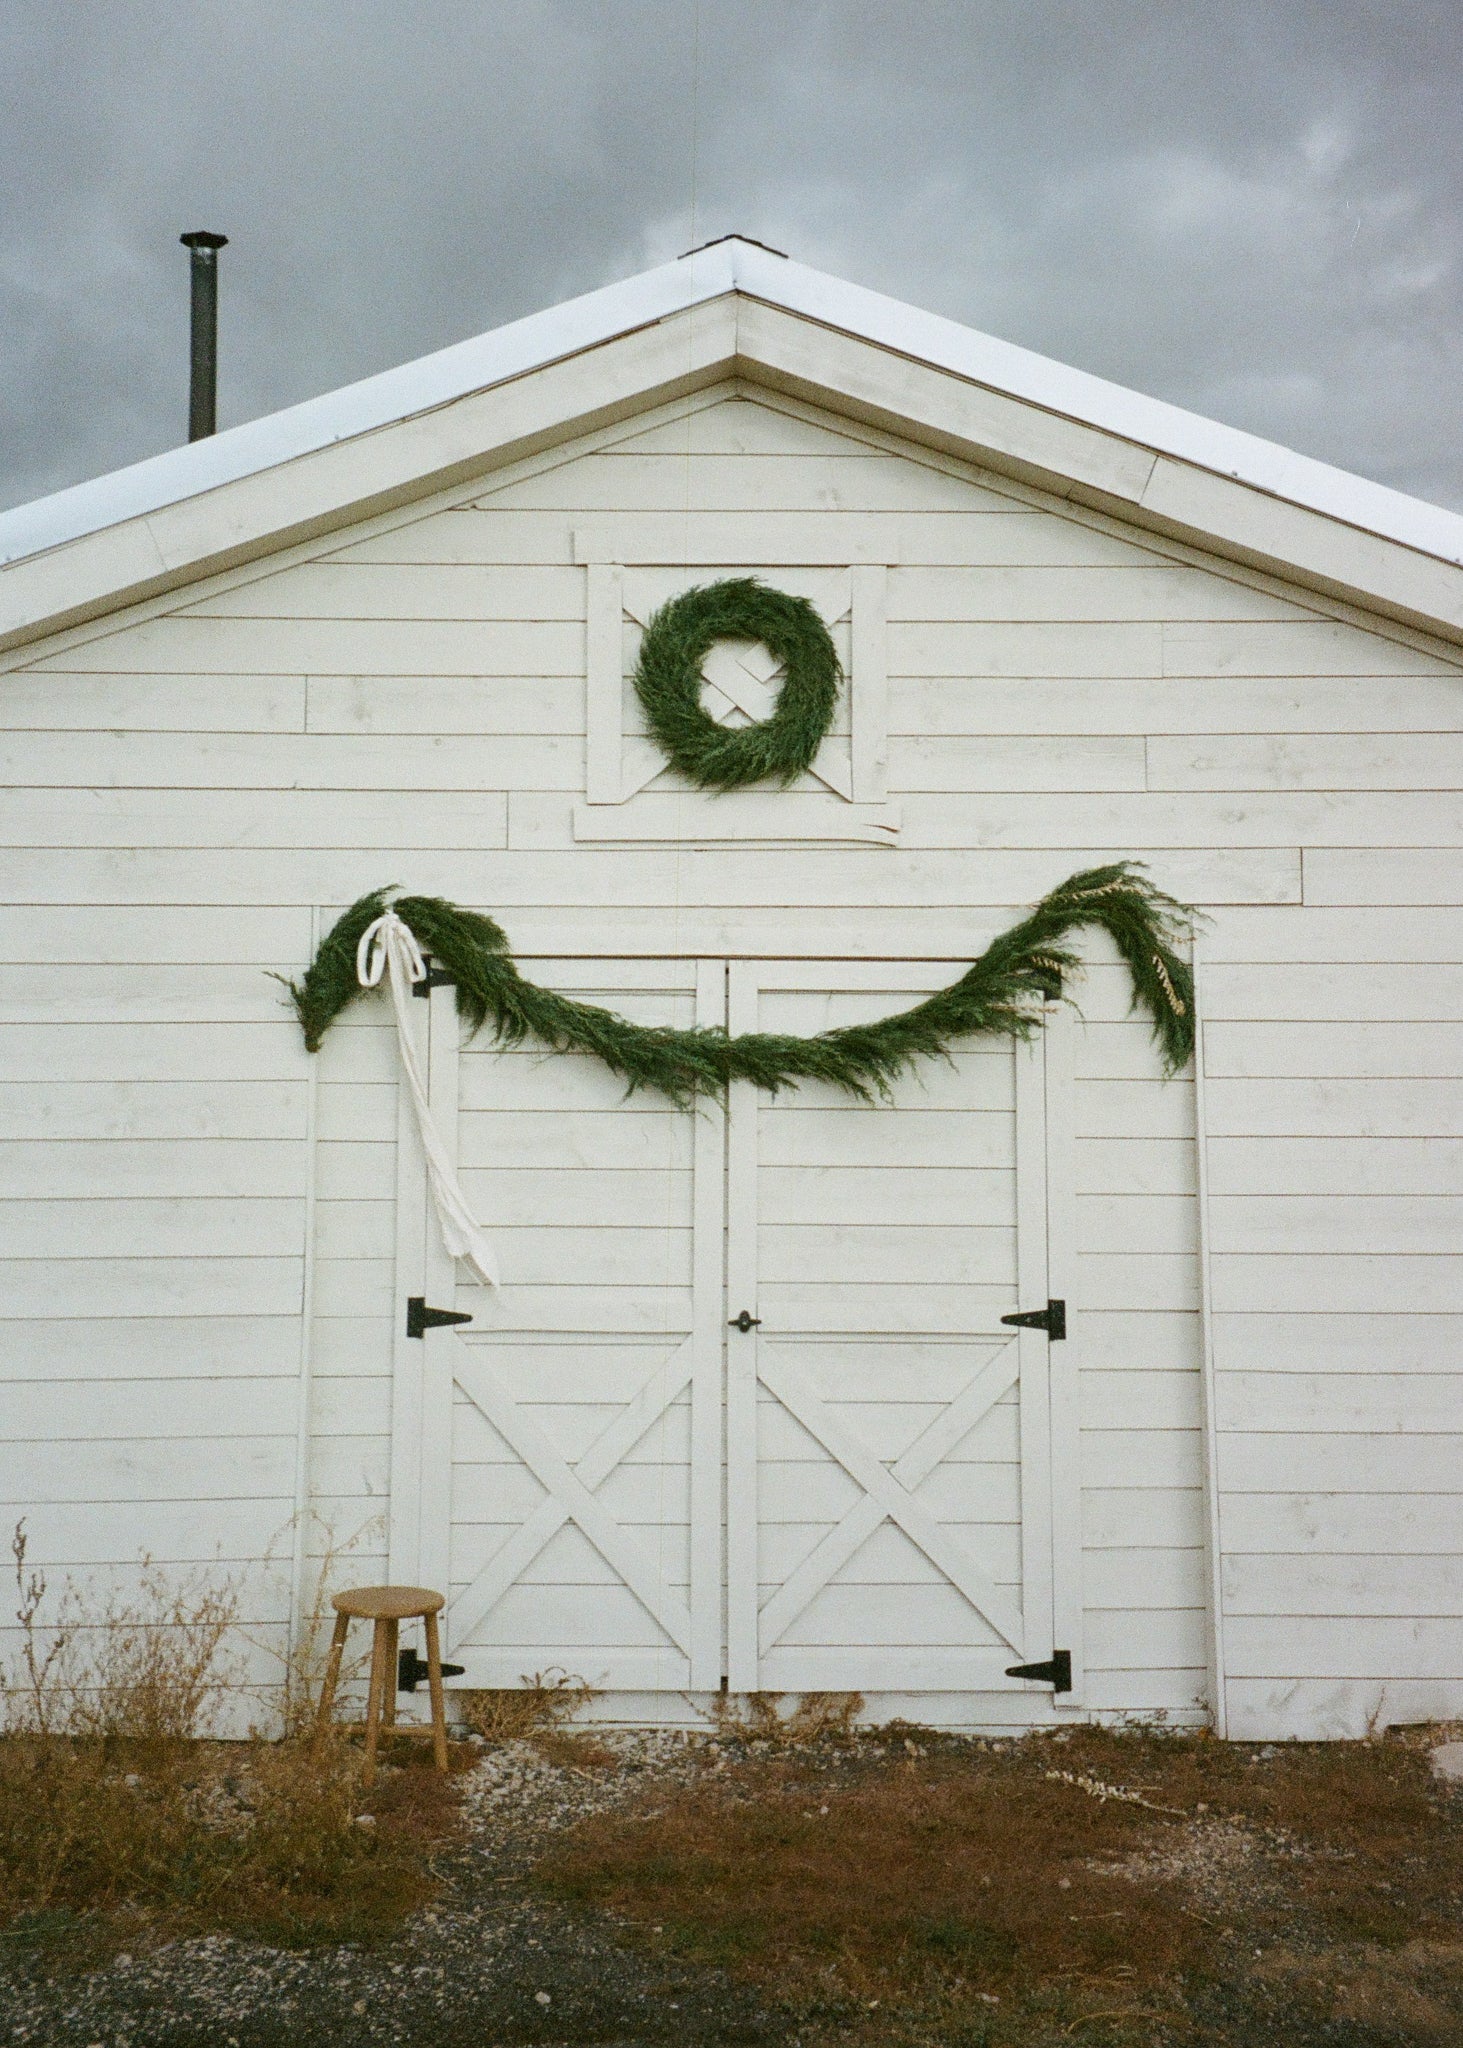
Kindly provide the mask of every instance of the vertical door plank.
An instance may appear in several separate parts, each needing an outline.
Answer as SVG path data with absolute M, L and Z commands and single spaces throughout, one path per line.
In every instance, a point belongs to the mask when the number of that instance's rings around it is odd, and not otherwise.
M 393 1583 L 418 1583 L 420 1572 L 420 1510 L 424 1484 L 447 1483 L 449 1476 L 446 1446 L 424 1446 L 422 1415 L 424 1342 L 406 1338 L 406 1298 L 426 1291 L 428 1189 L 426 1167 L 407 1079 L 397 1072 L 397 1185 L 392 1387 L 390 1481 L 388 1520 L 388 1576 Z M 428 1057 L 429 1004 L 413 1002 L 410 1008 L 418 1058 L 424 1065 Z M 423 1472 L 424 1448 L 437 1463 L 429 1479 Z
M 1053 1576 L 1050 1450 L 1050 1352 L 1055 1348 L 1044 1331 L 1020 1329 L 1020 1431 L 1023 1610 L 1027 1639 L 1025 1661 L 1038 1661 L 1052 1654 Z M 1046 1052 L 1044 1032 L 1015 1047 L 1016 1093 L 1015 1143 L 1018 1289 L 1022 1311 L 1044 1308 L 1049 1297 L 1046 1189 L 1047 1123 L 1044 1073 Z
M 452 1426 L 452 1349 L 449 1329 L 430 1331 L 416 1347 L 423 1353 L 421 1407 L 423 1453 L 419 1521 L 420 1582 L 446 1594 L 450 1592 L 451 1458 Z M 428 1095 L 432 1117 L 452 1167 L 457 1167 L 460 1029 L 454 986 L 439 984 L 419 1006 L 428 1013 Z M 426 1300 L 440 1307 L 460 1306 L 468 1313 L 479 1314 L 490 1300 L 490 1291 L 474 1286 L 461 1304 L 457 1303 L 458 1268 L 444 1245 L 435 1213 L 428 1213 L 424 1272 Z M 490 1232 L 492 1219 L 483 1219 Z
M 1084 1685 L 1079 1383 L 1081 1316 L 1077 1285 L 1075 1118 L 1075 1015 L 1069 1006 L 1060 1004 L 1048 1007 L 1044 1035 L 1045 1100 L 1047 1294 L 1066 1301 L 1066 1341 L 1050 1345 L 1051 1456 L 1054 1642 L 1068 1649 L 1072 1659 L 1072 1692 L 1057 1700 L 1059 1708 L 1081 1704 Z
M 690 1554 L 691 1684 L 694 1690 L 716 1691 L 724 1674 L 723 1555 L 722 1522 L 723 1369 L 725 1329 L 724 1221 L 726 1116 L 723 1103 L 706 1100 L 697 1104 L 693 1151 L 693 1370 L 691 1388 Z M 723 960 L 705 960 L 697 965 L 696 1019 L 700 1026 L 720 1026 L 726 1018 L 727 970 Z
M 727 1682 L 731 1692 L 755 1691 L 759 1685 L 758 1572 L 757 1329 L 745 1334 L 728 1328 L 726 1383 Z M 727 1141 L 727 1318 L 746 1310 L 758 1314 L 757 1203 L 759 1092 L 753 1083 L 741 1081 L 730 1084 Z M 728 982 L 728 1030 L 734 1035 L 758 1029 L 759 988 L 757 967 L 753 963 L 732 962 Z

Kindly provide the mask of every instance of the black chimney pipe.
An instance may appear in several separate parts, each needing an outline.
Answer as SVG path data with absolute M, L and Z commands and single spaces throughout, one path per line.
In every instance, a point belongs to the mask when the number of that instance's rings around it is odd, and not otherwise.
M 217 338 L 217 251 L 227 244 L 227 237 L 207 231 L 192 231 L 181 235 L 180 242 L 190 250 L 191 278 L 189 442 L 212 436 L 216 430 Z

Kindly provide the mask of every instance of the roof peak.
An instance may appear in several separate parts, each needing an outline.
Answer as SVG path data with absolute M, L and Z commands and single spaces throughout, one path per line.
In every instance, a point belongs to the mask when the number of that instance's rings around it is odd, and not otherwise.
M 746 247 L 757 249 L 786 260 L 791 260 L 787 252 L 757 239 L 735 231 L 711 239 L 683 252 L 679 261 L 727 243 L 736 243 Z
M 804 265 L 754 238 L 732 233 L 703 244 L 672 261 L 347 386 L 0 514 L 0 564 L 16 562 L 349 439 L 438 408 L 724 295 L 738 292 L 1044 410 L 1449 562 L 1463 562 L 1463 516 L 1359 477 Z

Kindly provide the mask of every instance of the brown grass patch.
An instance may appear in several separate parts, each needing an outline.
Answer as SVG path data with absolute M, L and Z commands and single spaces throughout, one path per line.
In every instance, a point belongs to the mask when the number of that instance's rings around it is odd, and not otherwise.
M 366 1939 L 388 1930 L 433 1893 L 430 1853 L 456 1826 L 456 1791 L 424 1758 L 382 1773 L 371 1795 L 361 1794 L 359 1757 L 342 1742 L 318 1752 L 303 1742 L 157 1745 L 95 1744 L 62 1736 L 0 1738 L 0 1919 L 11 1922 L 48 1914 L 129 1911 L 169 1934 L 225 1929 L 287 1944 L 320 1939 Z
M 667 1928 L 687 1955 L 761 1977 L 832 1965 L 845 1991 L 864 2000 L 885 1996 L 910 1978 L 958 1980 L 991 1990 L 1071 1971 L 1094 1980 L 1115 1974 L 1136 1988 L 1166 1980 L 1195 1960 L 1198 1923 L 1172 1898 L 1091 1866 L 1095 1856 L 1137 1849 L 1168 1824 L 1137 1808 L 1108 1811 L 1066 1786 L 992 1770 L 912 1763 L 844 1789 L 816 1784 L 785 1767 L 743 1772 L 733 1787 L 682 1794 L 653 1816 L 591 1820 L 539 1866 L 539 1879 L 561 1896 Z
M 1202 1737 L 1122 1736 L 1087 1729 L 1075 1733 L 1059 1759 L 1043 1746 L 1047 1758 L 1072 1769 L 1088 1759 L 1098 1770 L 1121 1770 L 1125 1783 L 1200 1819 L 1227 1817 L 1245 1827 L 1268 1864 L 1289 1913 L 1298 1913 L 1329 1939 L 1394 1945 L 1421 1937 L 1455 1938 L 1463 1905 L 1463 1803 L 1440 1796 L 1430 1777 L 1426 1746 L 1398 1741 L 1237 1746 Z
M 82 1915 L 124 1914 L 169 1933 L 226 1929 L 282 1942 L 368 1937 L 388 1930 L 434 1891 L 429 1854 L 456 1828 L 457 1798 L 451 1782 L 399 1744 L 371 1794 L 362 1790 L 362 1760 L 342 1729 L 313 1742 L 303 1708 L 294 1715 L 298 1730 L 279 1741 L 222 1742 L 205 1737 L 210 1711 L 234 1676 L 227 1647 L 236 1628 L 237 1598 L 231 1584 L 173 1583 L 144 1563 L 136 1595 L 89 1612 L 68 1592 L 53 1624 L 44 1625 L 45 1581 L 27 1565 L 23 1528 L 12 1542 L 22 1643 L 16 1665 L 0 1682 L 0 1923 L 43 1934 Z
M 1387 2006 L 1410 2015 L 1418 2043 L 1463 2039 L 1463 1980 L 1457 1934 L 1463 1894 L 1463 1813 L 1430 1785 L 1424 1749 L 1394 1742 L 1239 1748 L 1192 1736 L 1076 1730 L 1061 1738 L 979 1746 L 900 1726 L 860 1737 L 849 1748 L 745 1752 L 713 1786 L 651 1797 L 653 1804 L 584 1822 L 537 1866 L 536 1881 L 556 1896 L 653 1931 L 688 1959 L 720 1965 L 801 2006 L 816 2039 L 953 2041 L 1142 2040 L 1183 2037 L 1188 1998 L 1263 2017 L 1267 2042 L 1312 2041 L 1316 2025 L 1371 2026 Z

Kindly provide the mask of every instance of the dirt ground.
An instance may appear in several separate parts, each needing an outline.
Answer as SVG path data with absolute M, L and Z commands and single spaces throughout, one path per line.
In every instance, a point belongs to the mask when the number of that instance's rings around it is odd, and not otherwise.
M 460 1777 L 460 1826 L 431 1853 L 437 1896 L 386 1939 L 284 1950 L 213 1934 L 178 1940 L 143 1918 L 51 1915 L 14 1924 L 0 1939 L 0 2043 L 236 2048 L 375 2042 L 701 2048 L 1052 2048 L 1071 2043 L 1237 2048 L 1457 2048 L 1463 2041 L 1463 1793 L 1438 1785 L 1427 1765 L 1434 1730 L 1345 1745 L 1230 1746 L 1193 1736 L 1077 1730 L 1014 1744 L 945 1737 L 902 1726 L 791 1741 L 763 1725 L 707 1734 L 552 1734 L 485 1747 Z

